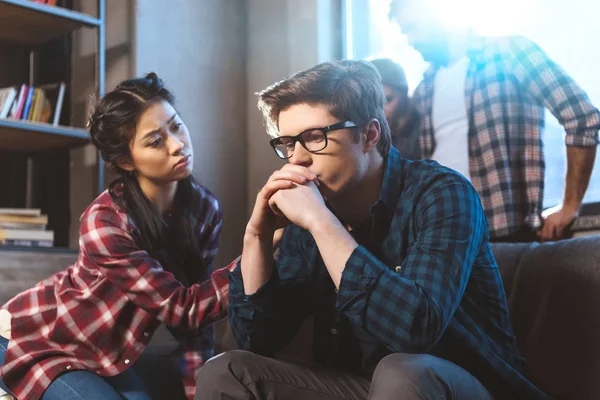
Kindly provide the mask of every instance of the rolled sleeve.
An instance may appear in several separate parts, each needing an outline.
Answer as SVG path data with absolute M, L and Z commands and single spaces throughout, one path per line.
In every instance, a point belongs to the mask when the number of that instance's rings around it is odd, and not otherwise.
M 567 132 L 565 139 L 565 143 L 567 146 L 584 147 L 594 147 L 598 145 L 598 129 L 594 128 L 580 131 L 575 131 Z
M 238 265 L 230 274 L 230 302 L 233 304 L 248 304 L 257 309 L 262 310 L 267 307 L 273 296 L 279 283 L 279 276 L 277 268 L 273 268 L 272 274 L 267 281 L 263 283 L 257 291 L 251 295 L 246 295 L 244 290 L 243 277 L 241 271 L 241 261 L 238 261 Z
M 312 304 L 310 300 L 311 286 L 310 278 L 306 272 L 306 265 L 303 253 L 297 242 L 299 238 L 299 227 L 287 228 L 280 246 L 281 251 L 278 262 L 274 263 L 272 274 L 266 282 L 252 295 L 246 295 L 244 291 L 241 261 L 230 275 L 230 299 L 228 312 L 230 324 L 239 347 L 262 355 L 269 356 L 277 352 L 291 340 L 312 308 Z
M 527 90 L 529 94 L 548 109 L 558 120 L 566 131 L 565 141 L 567 146 L 592 147 L 598 145 L 598 131 L 600 127 L 600 112 L 591 102 L 585 91 L 556 63 L 534 42 L 522 36 L 514 36 L 510 42 L 511 50 L 508 56 L 512 70 L 519 83 Z

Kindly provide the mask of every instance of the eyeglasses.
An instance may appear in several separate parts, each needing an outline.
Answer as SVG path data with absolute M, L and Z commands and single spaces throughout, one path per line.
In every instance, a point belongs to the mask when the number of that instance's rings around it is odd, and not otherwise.
M 306 130 L 295 136 L 280 136 L 271 140 L 270 143 L 278 157 L 282 159 L 288 159 L 292 157 L 295 148 L 296 142 L 300 142 L 303 147 L 309 152 L 314 153 L 321 151 L 326 148 L 328 143 L 327 134 L 333 131 L 348 128 L 353 128 L 358 126 L 350 121 L 343 121 L 326 127 L 320 128 L 313 128 Z

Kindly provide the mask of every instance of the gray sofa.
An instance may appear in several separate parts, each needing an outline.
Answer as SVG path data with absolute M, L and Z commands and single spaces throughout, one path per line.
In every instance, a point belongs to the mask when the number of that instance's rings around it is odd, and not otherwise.
M 539 387 L 556 399 L 593 400 L 600 399 L 600 235 L 541 244 L 493 244 L 493 250 L 500 268 L 508 299 L 513 325 L 521 351 L 528 361 L 527 375 Z

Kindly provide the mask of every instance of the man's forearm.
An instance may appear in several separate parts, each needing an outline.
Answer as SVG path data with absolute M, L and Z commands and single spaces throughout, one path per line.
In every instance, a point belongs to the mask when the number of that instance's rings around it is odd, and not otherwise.
M 268 238 L 247 234 L 244 237 L 243 249 L 241 259 L 241 271 L 243 279 L 244 291 L 247 296 L 253 294 L 271 277 L 273 266 L 273 237 Z
M 567 146 L 567 169 L 565 191 L 563 207 L 576 212 L 578 211 L 588 186 L 594 163 L 596 152 L 596 147 L 583 147 Z
M 358 246 L 357 242 L 353 238 L 335 217 L 331 214 L 323 219 L 310 231 L 314 238 L 325 265 L 336 287 L 339 288 L 341 279 L 346 263 L 353 252 Z

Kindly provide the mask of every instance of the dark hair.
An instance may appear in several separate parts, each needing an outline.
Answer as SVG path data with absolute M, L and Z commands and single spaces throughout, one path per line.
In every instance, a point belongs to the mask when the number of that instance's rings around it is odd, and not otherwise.
M 388 58 L 377 58 L 369 60 L 375 67 L 381 76 L 382 84 L 396 90 L 399 95 L 399 100 L 392 116 L 388 121 L 392 135 L 403 134 L 399 133 L 399 118 L 401 118 L 415 112 L 414 106 L 408 94 L 408 84 L 404 70 L 401 65 Z M 405 126 L 409 129 L 412 124 Z
M 374 66 L 366 61 L 348 60 L 321 63 L 307 70 L 299 72 L 284 80 L 276 83 L 259 93 L 259 99 L 258 106 L 263 114 L 268 131 L 271 136 L 277 136 L 279 114 L 291 106 L 302 103 L 327 105 L 331 114 L 341 120 L 349 120 L 361 127 L 368 123 L 373 117 L 379 121 L 381 128 L 380 139 L 377 145 L 377 149 L 382 156 L 387 156 L 391 145 L 390 130 L 386 120 L 384 110 L 385 98 L 380 76 Z
M 369 60 L 376 68 L 381 76 L 382 83 L 383 85 L 392 87 L 398 90 L 402 94 L 406 96 L 408 95 L 408 84 L 404 70 L 401 65 L 388 58 L 377 58 L 375 59 Z
M 175 106 L 175 98 L 155 73 L 150 73 L 142 77 L 123 81 L 113 90 L 107 93 L 95 106 L 89 119 L 88 126 L 92 142 L 98 149 L 104 161 L 116 171 L 117 177 L 109 186 L 109 192 L 114 201 L 123 208 L 134 223 L 137 229 L 132 233 L 137 244 L 160 262 L 165 269 L 176 268 L 172 254 L 177 254 L 178 262 L 184 265 L 193 265 L 193 268 L 184 267 L 186 275 L 176 274 L 179 279 L 198 280 L 201 272 L 198 263 L 201 256 L 200 242 L 196 231 L 199 197 L 194 179 L 190 176 L 179 182 L 172 210 L 171 223 L 167 224 L 145 195 L 134 175 L 118 166 L 117 159 L 124 157 L 131 158 L 130 145 L 135 136 L 137 124 L 142 114 L 154 103 L 165 101 Z

